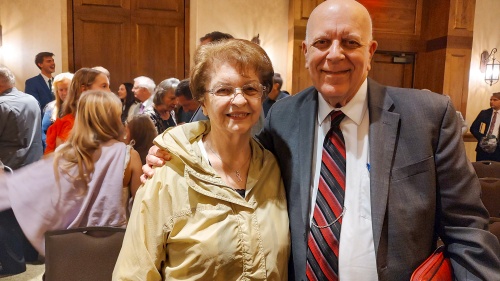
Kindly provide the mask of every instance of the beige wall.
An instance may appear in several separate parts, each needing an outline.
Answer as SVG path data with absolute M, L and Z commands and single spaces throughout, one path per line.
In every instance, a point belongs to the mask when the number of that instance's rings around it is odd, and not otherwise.
M 62 43 L 63 39 L 66 40 L 66 26 L 62 24 L 66 19 L 65 9 L 66 0 L 51 0 L 47 1 L 31 0 L 0 0 L 0 23 L 2 26 L 3 40 L 3 44 L 0 48 L 0 63 L 10 68 L 14 73 L 16 77 L 16 87 L 21 90 L 24 90 L 24 84 L 25 80 L 40 73 L 34 62 L 34 58 L 37 53 L 43 51 L 49 51 L 55 53 L 56 73 L 60 73 L 63 69 L 67 70 L 67 48 Z
M 500 91 L 500 82 L 492 86 L 484 82 L 484 73 L 480 73 L 480 55 L 485 49 L 489 52 L 496 47 L 499 51 L 495 58 L 500 59 L 500 34 L 499 30 L 500 22 L 500 18 L 498 14 L 500 10 L 500 0 L 476 0 L 472 54 L 471 65 L 469 80 L 469 92 L 467 105 L 466 120 L 470 126 L 481 110 L 489 108 L 489 100 L 491 93 Z M 467 155 L 471 161 L 475 161 L 475 149 L 476 143 L 466 143 Z
M 263 48 L 272 60 L 275 72 L 281 73 L 284 80 L 283 85 L 286 85 L 287 53 L 288 31 L 288 0 L 275 0 L 271 1 L 267 0 L 208 0 L 191 0 L 191 9 L 190 44 L 191 54 L 193 54 L 199 42 L 199 38 L 212 31 L 219 31 L 231 34 L 235 37 L 249 40 L 258 34 Z

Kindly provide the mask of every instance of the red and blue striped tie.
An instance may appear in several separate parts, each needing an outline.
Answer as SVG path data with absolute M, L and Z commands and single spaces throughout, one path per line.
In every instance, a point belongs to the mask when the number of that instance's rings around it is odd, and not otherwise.
M 344 208 L 345 183 L 346 175 L 346 155 L 344 139 L 339 126 L 341 121 L 346 116 L 340 111 L 333 111 L 331 114 L 331 127 L 323 143 L 322 161 L 320 175 L 317 197 L 308 242 L 306 273 L 308 280 L 338 280 L 338 268 L 339 246 L 341 225 Z

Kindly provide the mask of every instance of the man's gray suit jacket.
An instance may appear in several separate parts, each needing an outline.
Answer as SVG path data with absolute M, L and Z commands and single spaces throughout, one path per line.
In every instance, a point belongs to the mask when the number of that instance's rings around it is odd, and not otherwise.
M 425 91 L 387 87 L 368 79 L 369 137 L 371 211 L 376 262 L 379 280 L 409 280 L 412 273 L 433 251 L 438 235 L 445 242 L 457 280 L 500 280 L 500 247 L 497 238 L 487 231 L 489 215 L 480 201 L 480 185 L 471 165 L 467 160 L 455 111 L 447 97 Z M 311 170 L 315 129 L 318 107 L 318 92 L 312 87 L 293 96 L 275 103 L 267 116 L 265 126 L 258 138 L 265 147 L 273 152 L 278 160 L 287 194 L 292 246 L 289 267 L 289 280 L 306 280 L 305 273 L 310 204 Z

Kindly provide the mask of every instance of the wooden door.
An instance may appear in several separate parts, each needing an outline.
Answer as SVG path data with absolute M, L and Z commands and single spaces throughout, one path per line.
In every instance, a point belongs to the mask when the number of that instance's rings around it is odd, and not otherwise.
M 414 67 L 415 55 L 411 53 L 385 52 L 376 52 L 372 59 L 371 65 L 372 67 L 368 76 L 383 85 L 406 88 L 412 88 L 413 86 Z
M 183 79 L 188 71 L 188 55 L 187 32 L 188 12 L 186 8 L 188 0 L 69 0 L 71 9 L 70 21 L 70 69 L 75 71 L 82 67 L 104 66 L 111 72 L 111 89 L 116 92 L 119 85 L 124 82 L 133 82 L 133 78 L 143 75 L 152 78 L 157 84 L 167 78 L 174 77 Z

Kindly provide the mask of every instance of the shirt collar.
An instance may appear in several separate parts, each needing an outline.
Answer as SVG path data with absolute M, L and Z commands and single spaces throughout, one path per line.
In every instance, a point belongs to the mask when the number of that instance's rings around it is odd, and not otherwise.
M 46 81 L 50 79 L 52 79 L 52 77 L 48 77 L 46 76 L 42 73 L 41 72 L 42 78 L 43 76 L 45 81 Z
M 363 118 L 366 113 L 367 109 L 367 78 L 365 80 L 358 91 L 354 96 L 345 106 L 339 109 L 349 118 L 358 125 L 360 125 Z M 339 110 L 327 103 L 323 97 L 321 93 L 318 93 L 318 123 L 321 124 L 328 116 L 332 110 Z

